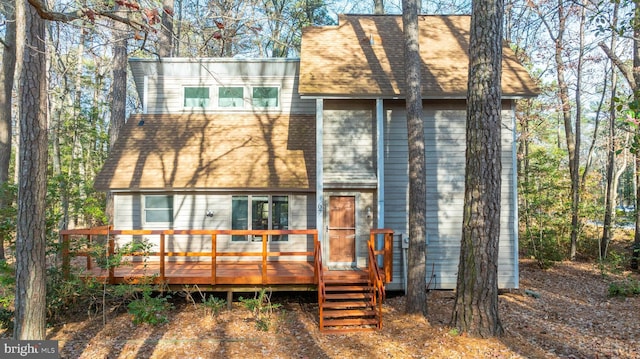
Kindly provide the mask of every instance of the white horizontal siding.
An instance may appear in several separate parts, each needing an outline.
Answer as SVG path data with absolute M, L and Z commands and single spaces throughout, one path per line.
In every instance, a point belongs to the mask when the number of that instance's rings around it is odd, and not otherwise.
M 172 228 L 168 228 L 164 225 L 143 225 L 142 220 L 142 211 L 141 202 L 144 195 L 136 194 L 115 194 L 114 209 L 115 216 L 114 229 L 120 230 L 125 229 L 231 229 L 231 212 L 232 194 L 182 193 L 174 193 L 174 219 Z M 289 229 L 309 229 L 315 227 L 315 200 L 313 194 L 288 194 L 289 200 Z M 165 250 L 177 252 L 203 252 L 210 251 L 212 242 L 211 236 L 183 235 L 167 236 Z M 288 242 L 268 242 L 268 251 L 313 251 L 313 241 L 311 236 L 301 235 L 288 235 Z M 232 242 L 230 236 L 221 235 L 217 237 L 217 251 L 222 252 L 260 252 L 262 248 L 261 242 Z M 153 245 L 151 251 L 159 251 L 159 236 L 155 235 L 141 236 Z M 118 240 L 119 246 L 131 241 L 132 236 L 119 236 Z M 283 260 L 306 260 L 306 257 L 284 257 Z M 260 258 L 247 257 L 242 260 L 256 260 Z M 207 211 L 212 211 L 213 217 L 206 216 Z M 170 260 L 186 260 L 182 256 Z M 239 260 L 235 257 L 229 257 L 223 259 L 234 260 Z M 204 259 L 192 257 L 188 260 Z
M 376 174 L 375 153 L 375 126 L 374 121 L 375 105 L 374 101 L 332 101 L 328 100 L 324 102 L 323 121 L 323 173 L 325 181 L 330 183 L 368 180 L 375 183 Z
M 176 59 L 157 61 L 144 61 L 132 59 L 130 65 L 140 98 L 146 101 L 145 106 L 148 114 L 214 113 L 219 112 L 230 113 L 247 112 L 256 113 L 315 114 L 315 100 L 301 99 L 298 91 L 298 61 L 283 60 L 279 61 L 260 60 L 248 61 L 230 59 L 217 61 L 210 60 Z M 274 109 L 253 108 L 251 104 L 251 88 L 257 86 L 275 86 L 280 88 L 279 107 Z M 238 86 L 244 87 L 245 107 L 241 109 L 217 108 L 218 87 Z M 210 105 L 205 108 L 184 108 L 183 89 L 186 86 L 210 87 Z

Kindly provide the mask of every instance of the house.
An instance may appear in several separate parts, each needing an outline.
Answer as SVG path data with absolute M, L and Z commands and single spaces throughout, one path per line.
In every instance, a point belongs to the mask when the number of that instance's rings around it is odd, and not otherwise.
M 403 250 L 408 230 L 408 159 L 404 91 L 402 22 L 400 16 L 341 15 L 337 26 L 311 27 L 304 30 L 300 59 L 163 58 L 158 60 L 130 59 L 129 63 L 143 107 L 142 113 L 131 116 L 95 182 L 95 189 L 112 192 L 114 201 L 113 229 L 236 230 L 316 229 L 326 269 L 346 269 L 368 265 L 367 243 L 372 229 L 387 228 L 394 230 L 393 273 L 386 289 L 404 289 Z M 419 16 L 420 23 L 427 172 L 427 278 L 430 288 L 455 288 L 461 235 L 464 187 L 466 95 L 470 16 Z M 515 100 L 535 96 L 539 90 L 507 45 L 503 46 L 502 209 L 499 257 L 499 287 L 518 288 L 517 204 L 515 146 Z M 313 252 L 313 244 L 306 235 L 290 234 L 285 235 L 269 234 L 268 249 L 275 252 Z M 235 253 L 259 251 L 263 239 L 252 234 L 217 236 L 217 250 Z M 211 252 L 211 241 L 206 237 L 176 234 L 165 250 L 180 252 Z

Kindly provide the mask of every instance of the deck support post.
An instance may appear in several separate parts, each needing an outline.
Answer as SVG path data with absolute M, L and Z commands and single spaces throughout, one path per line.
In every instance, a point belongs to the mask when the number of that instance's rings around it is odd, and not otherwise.
M 214 233 L 211 238 L 212 238 L 211 259 L 211 284 L 214 285 L 216 284 L 216 275 L 217 257 L 216 259 L 217 253 L 217 235 Z
M 91 270 L 92 268 L 92 262 L 91 257 L 92 256 L 88 255 L 86 257 L 86 262 L 87 270 Z M 90 249 L 92 244 L 92 236 L 93 235 L 89 234 L 86 236 L 87 240 L 87 249 Z
M 233 296 L 233 292 L 232 290 L 228 290 L 227 293 L 227 308 L 228 310 L 232 310 Z
M 63 234 L 62 237 L 62 265 L 63 275 L 65 279 L 69 279 L 70 275 L 70 248 L 69 235 L 67 234 Z
M 114 239 L 112 237 L 108 238 L 108 251 L 107 255 L 108 271 L 108 283 L 111 284 L 115 284 L 115 263 L 112 263 L 113 258 L 115 250 L 115 243 Z
M 263 233 L 262 238 L 262 284 L 267 284 L 267 241 L 268 235 Z
M 160 265 L 160 282 L 163 283 L 165 282 L 165 234 L 163 233 L 164 234 L 160 234 L 160 240 L 159 247 L 160 251 L 159 255 Z
M 392 249 L 393 243 L 393 232 L 387 232 L 384 236 L 384 264 L 385 278 L 385 282 L 391 282 L 393 278 L 393 247 Z

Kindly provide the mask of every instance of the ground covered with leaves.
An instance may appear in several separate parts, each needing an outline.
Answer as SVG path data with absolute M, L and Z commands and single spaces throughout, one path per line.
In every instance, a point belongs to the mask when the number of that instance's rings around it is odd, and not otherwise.
M 314 293 L 274 293 L 270 300 L 276 307 L 271 317 L 262 317 L 260 324 L 244 303 L 234 301 L 232 310 L 223 309 L 215 314 L 197 298 L 199 293 L 193 294 L 193 301 L 183 294 L 174 294 L 171 300 L 173 307 L 166 312 L 168 322 L 159 325 L 133 324 L 132 317 L 123 307 L 107 312 L 76 313 L 65 318 L 66 322 L 48 329 L 48 339 L 59 341 L 61 357 L 66 358 L 312 358 L 612 358 L 640 358 L 640 296 L 609 296 L 610 283 L 622 283 L 629 274 L 607 272 L 591 263 L 559 263 L 544 271 L 533 261 L 523 260 L 520 267 L 520 289 L 505 291 L 500 296 L 500 316 L 506 332 L 504 337 L 496 339 L 478 339 L 459 334 L 448 326 L 454 295 L 452 291 L 433 291 L 429 293 L 429 318 L 403 314 L 404 296 L 391 293 L 385 303 L 383 329 L 379 331 L 336 335 L 323 334 L 318 331 L 316 298 Z M 0 331 L 0 337 L 9 335 Z

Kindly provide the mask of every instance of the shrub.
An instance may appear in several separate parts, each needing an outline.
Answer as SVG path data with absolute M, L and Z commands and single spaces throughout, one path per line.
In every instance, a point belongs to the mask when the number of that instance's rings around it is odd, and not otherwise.
M 131 301 L 127 306 L 129 314 L 133 315 L 133 324 L 147 323 L 153 325 L 163 324 L 168 322 L 167 311 L 173 308 L 172 304 L 168 302 L 169 296 L 152 296 L 152 291 L 150 286 L 144 286 L 140 297 Z
M 612 282 L 609 284 L 608 293 L 610 297 L 629 297 L 633 296 L 640 295 L 640 280 L 630 278 L 626 278 L 626 279 L 619 281 Z
M 205 313 L 213 317 L 217 315 L 221 311 L 222 311 L 227 304 L 227 301 L 224 299 L 216 297 L 212 295 L 210 295 L 202 302 L 205 309 Z
M 253 298 L 246 299 L 241 297 L 239 299 L 242 304 L 253 314 L 256 324 L 257 329 L 263 331 L 268 331 L 272 324 L 274 312 L 280 308 L 281 304 L 275 304 L 271 302 L 271 292 L 267 293 L 267 289 L 263 289 L 259 292 L 256 292 Z

